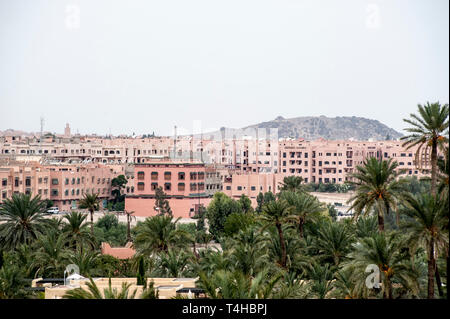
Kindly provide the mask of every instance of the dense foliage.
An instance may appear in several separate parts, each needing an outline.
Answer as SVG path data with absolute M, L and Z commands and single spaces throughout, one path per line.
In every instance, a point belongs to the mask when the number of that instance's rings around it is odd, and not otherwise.
M 106 215 L 93 224 L 93 214 L 98 208 L 98 200 L 95 195 L 86 195 L 82 202 L 90 214 L 74 212 L 59 219 L 45 217 L 47 202 L 23 194 L 15 195 L 3 203 L 0 213 L 0 298 L 38 298 L 27 288 L 32 277 L 61 277 L 67 264 L 76 263 L 84 277 L 136 277 L 144 285 L 150 277 L 198 277 L 198 286 L 204 290 L 208 298 L 347 298 L 446 298 L 448 249 L 449 245 L 448 220 L 448 147 L 442 133 L 448 132 L 448 106 L 431 104 L 419 107 L 419 115 L 412 115 L 410 134 L 406 139 L 407 145 L 419 144 L 436 154 L 434 147 L 446 156 L 432 158 L 433 166 L 430 178 L 420 179 L 404 176 L 396 163 L 389 159 L 368 158 L 351 174 L 349 183 L 337 188 L 331 184 L 316 187 L 312 184 L 303 184 L 301 178 L 286 177 L 278 193 L 259 193 L 254 210 L 250 198 L 243 196 L 236 200 L 220 192 L 216 193 L 208 207 L 201 206 L 194 217 L 195 224 L 181 224 L 179 219 L 172 219 L 170 208 L 163 193 L 159 192 L 157 205 L 161 213 L 140 222 L 127 233 L 127 225 L 119 222 L 115 215 Z M 320 187 L 340 192 L 352 191 L 350 204 L 354 214 L 352 219 L 346 218 L 339 219 L 333 206 L 322 203 L 309 192 L 319 191 Z M 135 293 L 125 284 L 120 291 L 109 287 L 102 292 L 90 281 L 89 290 L 73 290 L 65 297 L 86 299 L 97 298 L 132 298 Z M 123 245 L 131 238 L 137 254 L 128 261 L 100 254 L 100 243 L 104 241 L 114 245 Z M 157 298 L 155 289 L 146 287 L 143 298 Z M 379 276 L 368 283 L 368 276 L 376 274 L 377 269 Z M 116 180 L 119 191 L 125 180 Z

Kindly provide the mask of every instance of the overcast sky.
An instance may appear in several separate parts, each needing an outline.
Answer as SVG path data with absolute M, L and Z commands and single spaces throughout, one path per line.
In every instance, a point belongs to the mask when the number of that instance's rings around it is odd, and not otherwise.
M 10 129 L 39 131 L 41 115 L 45 118 L 45 130 L 62 133 L 66 122 L 70 123 L 73 132 L 106 134 L 154 133 L 161 135 L 171 135 L 176 124 L 182 132 L 192 130 L 193 121 L 201 121 L 202 130 L 217 129 L 222 126 L 237 128 L 273 119 L 280 115 L 286 118 L 302 116 L 358 116 L 375 119 L 399 131 L 405 127 L 402 118 L 415 111 L 418 103 L 438 100 L 442 103 L 449 102 L 449 0 L 308 0 L 221 0 L 114 1 L 110 0 L 0 0 L 0 130 Z

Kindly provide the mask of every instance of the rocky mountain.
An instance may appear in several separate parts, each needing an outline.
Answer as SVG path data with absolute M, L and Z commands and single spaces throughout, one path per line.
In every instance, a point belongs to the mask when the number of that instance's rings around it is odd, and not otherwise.
M 398 139 L 402 134 L 376 120 L 359 117 L 334 117 L 334 118 L 322 116 L 316 117 L 301 117 L 286 119 L 280 116 L 273 120 L 252 125 L 239 129 L 220 128 L 228 137 L 234 135 L 238 138 L 243 135 L 252 135 L 256 128 L 263 129 L 278 128 L 278 137 L 287 138 L 303 138 L 307 140 L 314 140 L 320 138 L 332 140 L 352 139 L 359 140 L 367 140 L 371 139 L 375 140 Z M 221 132 L 217 131 L 203 134 L 205 138 L 210 137 L 220 138 Z

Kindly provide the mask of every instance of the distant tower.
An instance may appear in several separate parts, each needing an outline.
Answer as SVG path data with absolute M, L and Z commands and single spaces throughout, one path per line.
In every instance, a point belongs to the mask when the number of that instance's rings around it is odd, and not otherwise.
M 44 151 L 42 151 L 42 147 L 43 131 L 44 123 L 44 119 L 42 116 L 40 119 L 40 136 L 39 140 L 41 153 Z
M 175 159 L 176 158 L 176 154 L 177 148 L 176 150 L 177 145 L 176 147 L 177 139 L 177 127 L 175 124 L 174 129 L 174 154 L 173 158 Z
M 64 132 L 64 137 L 66 138 L 70 138 L 71 136 L 71 132 L 70 128 L 69 123 L 66 123 L 66 126 Z

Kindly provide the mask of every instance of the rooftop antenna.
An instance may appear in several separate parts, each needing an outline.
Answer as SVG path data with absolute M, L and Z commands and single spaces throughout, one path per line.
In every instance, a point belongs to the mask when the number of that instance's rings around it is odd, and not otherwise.
M 177 127 L 175 124 L 174 129 L 174 160 L 176 157 L 176 151 L 177 135 Z
M 200 151 L 201 161 L 203 164 L 203 138 L 202 127 L 201 129 L 201 136 L 200 147 Z
M 44 122 L 44 118 L 42 115 L 40 118 L 40 138 L 39 140 L 41 153 L 41 155 L 43 151 L 42 150 L 42 144 L 43 132 Z

